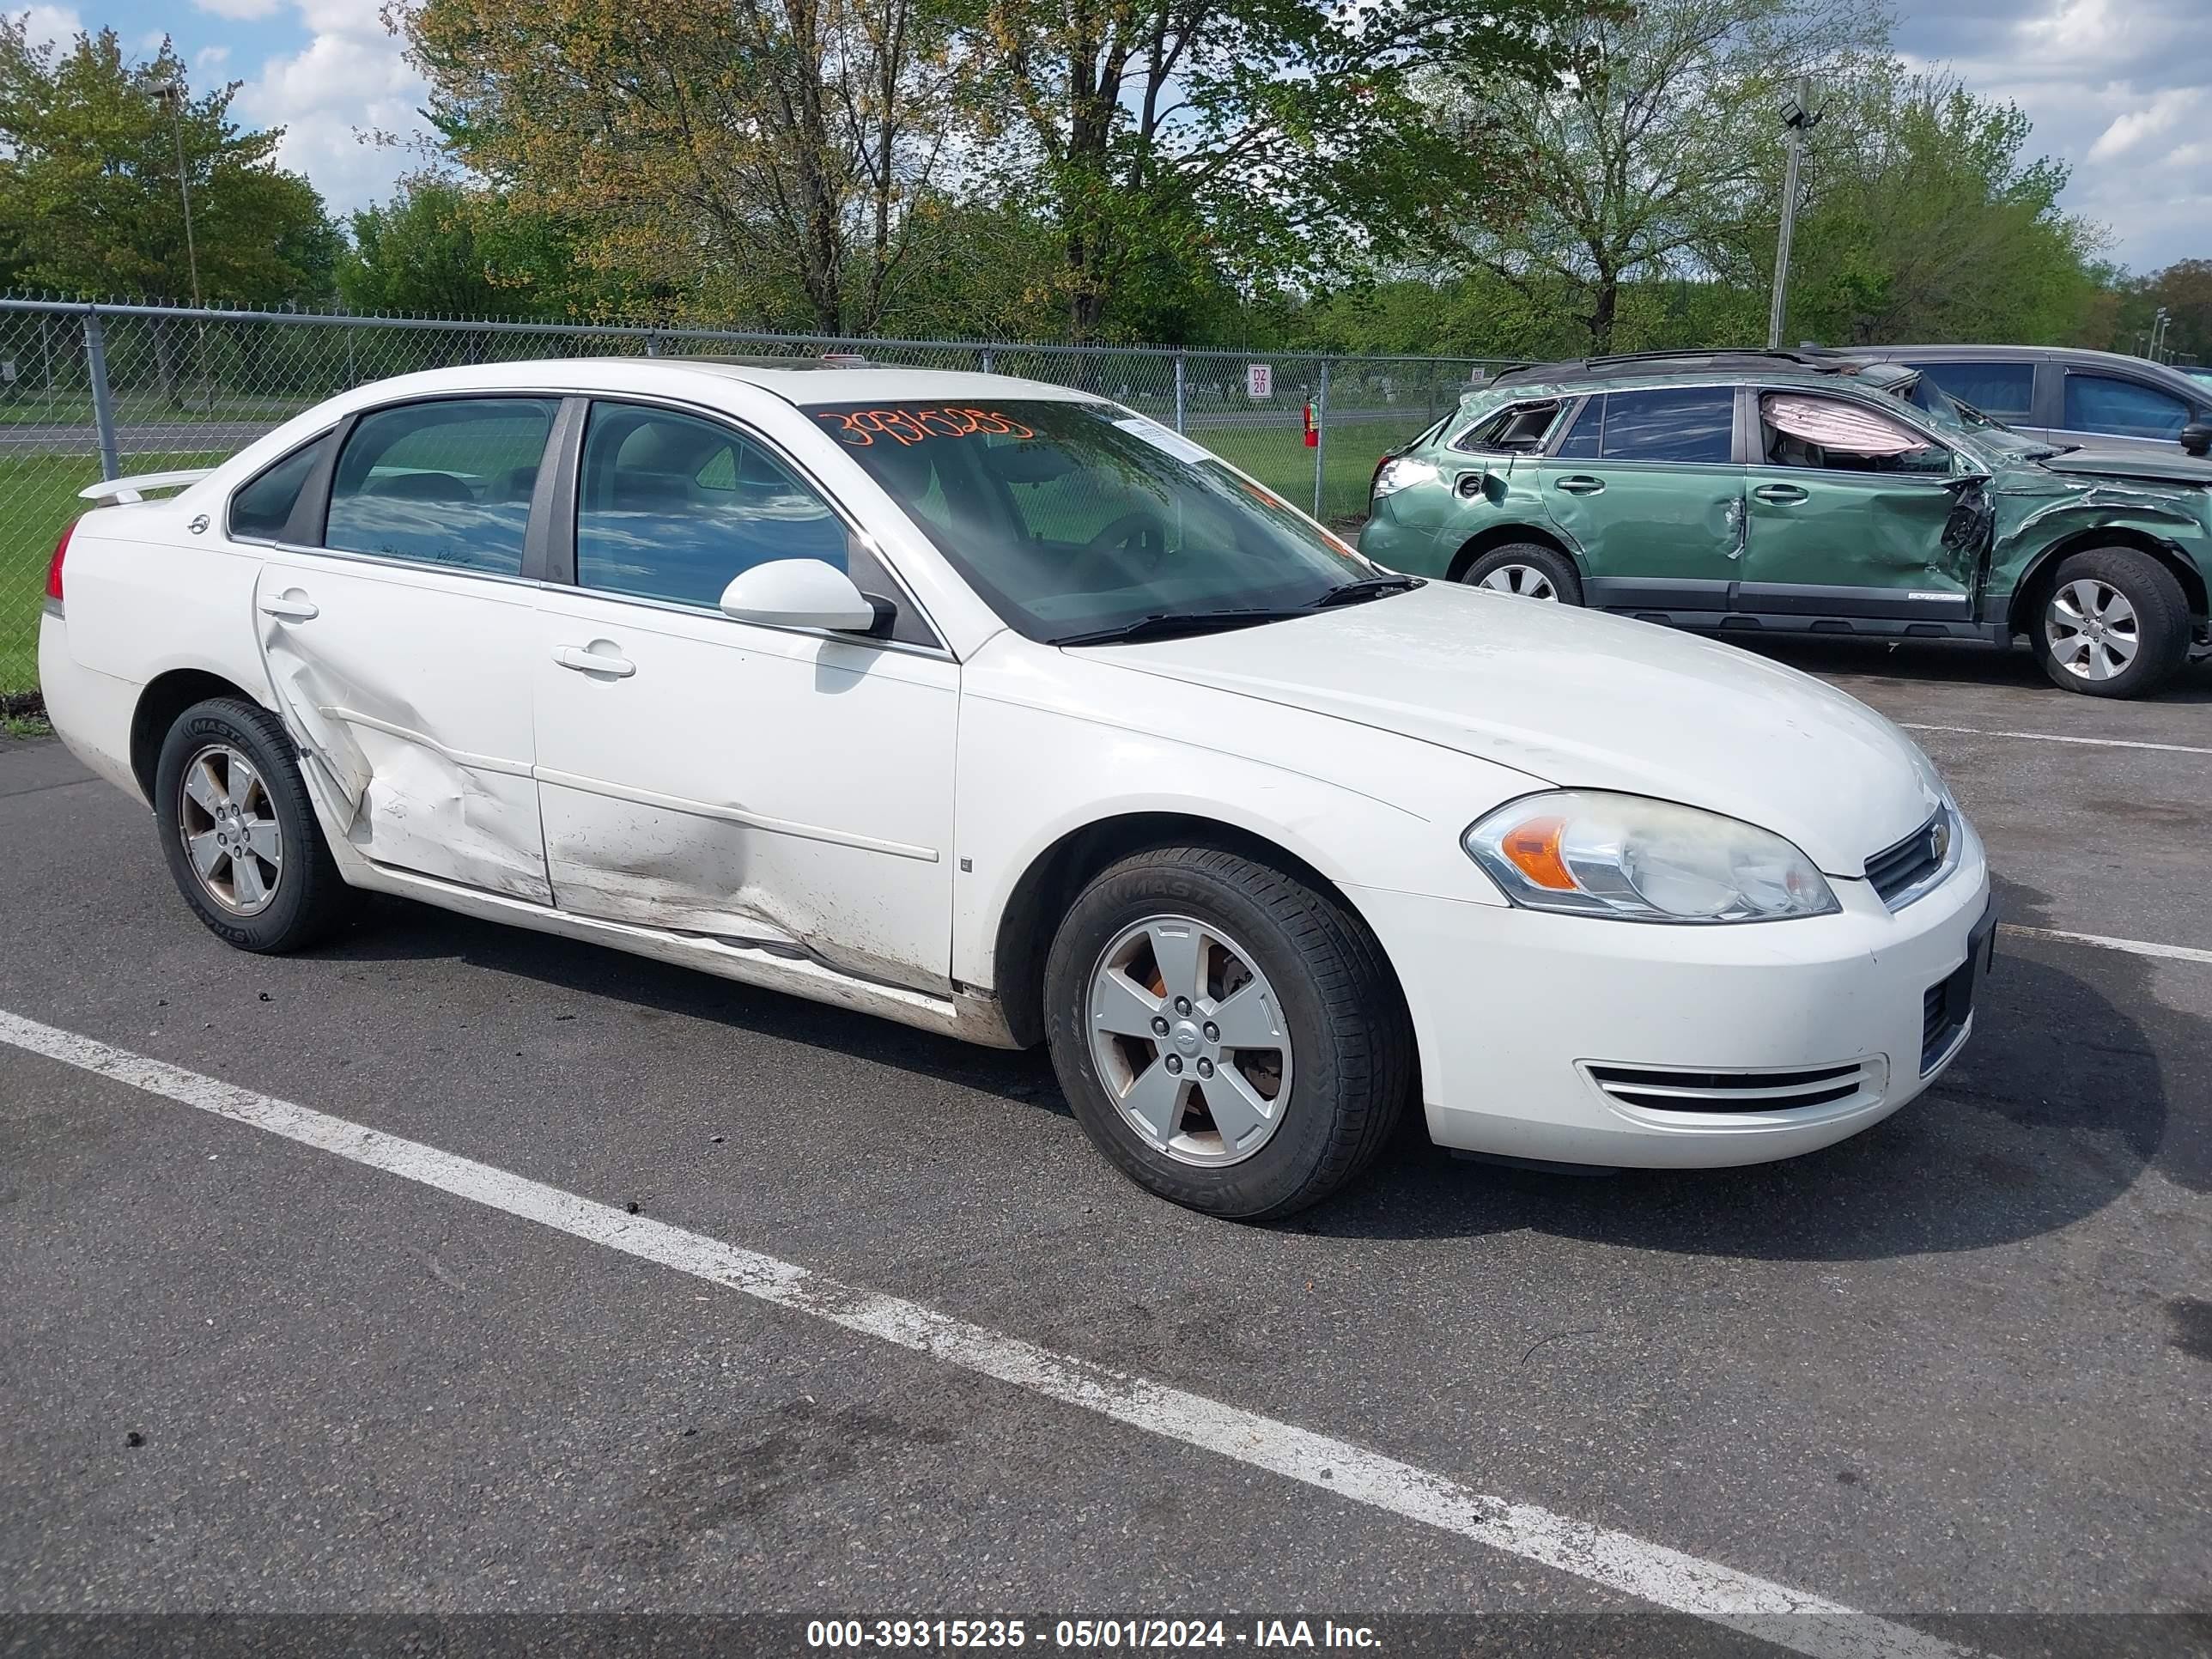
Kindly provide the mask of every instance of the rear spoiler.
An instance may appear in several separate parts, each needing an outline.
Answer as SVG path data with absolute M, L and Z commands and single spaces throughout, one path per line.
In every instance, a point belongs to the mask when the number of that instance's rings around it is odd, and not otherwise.
M 95 502 L 131 503 L 142 501 L 145 491 L 184 488 L 210 475 L 214 468 L 180 470 L 132 476 L 102 481 L 78 492 L 79 498 Z

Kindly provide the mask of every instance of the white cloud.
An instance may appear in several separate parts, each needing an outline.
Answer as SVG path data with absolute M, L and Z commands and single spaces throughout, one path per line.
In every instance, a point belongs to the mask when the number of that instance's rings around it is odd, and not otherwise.
M 24 22 L 27 39 L 33 46 L 47 45 L 66 49 L 84 28 L 79 13 L 73 8 L 41 3 L 30 6 L 27 10 L 9 12 L 10 16 Z
M 2089 149 L 2085 159 L 2091 165 L 2113 160 L 2130 153 L 2147 140 L 2172 129 L 2203 100 L 2199 88 L 2169 88 L 2154 94 L 2145 106 L 2122 114 L 2107 125 Z
M 416 161 L 408 149 L 365 141 L 369 134 L 391 134 L 404 142 L 419 136 L 428 88 L 404 59 L 403 44 L 383 28 L 374 5 L 356 0 L 297 0 L 297 9 L 313 37 L 301 52 L 270 58 L 241 89 L 235 106 L 240 116 L 258 125 L 287 129 L 276 155 L 282 167 L 307 174 L 333 212 L 343 213 L 388 196 L 395 178 Z M 223 5 L 246 4 L 248 0 L 218 0 Z
M 248 21 L 266 18 L 282 9 L 285 0 L 194 0 L 199 9 L 225 18 L 238 21 Z
M 194 68 L 204 70 L 210 70 L 219 68 L 228 61 L 233 50 L 228 46 L 211 46 L 201 49 L 193 55 L 192 62 Z

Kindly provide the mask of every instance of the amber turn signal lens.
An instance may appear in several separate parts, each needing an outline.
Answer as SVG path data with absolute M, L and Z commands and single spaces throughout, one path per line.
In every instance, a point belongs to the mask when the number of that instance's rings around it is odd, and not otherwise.
M 1498 848 L 1533 884 L 1549 890 L 1572 891 L 1577 884 L 1562 857 L 1561 845 L 1567 821 L 1562 817 L 1549 816 L 1529 819 L 1510 830 L 1501 839 Z

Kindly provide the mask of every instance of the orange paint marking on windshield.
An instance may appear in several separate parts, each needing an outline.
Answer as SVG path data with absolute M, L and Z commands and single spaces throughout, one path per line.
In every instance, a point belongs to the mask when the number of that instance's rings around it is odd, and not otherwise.
M 976 408 L 942 406 L 916 409 L 885 409 L 817 412 L 817 419 L 839 426 L 842 441 L 849 447 L 871 447 L 879 435 L 908 447 L 935 438 L 1000 435 L 1024 440 L 1035 437 L 1034 430 L 1005 414 Z

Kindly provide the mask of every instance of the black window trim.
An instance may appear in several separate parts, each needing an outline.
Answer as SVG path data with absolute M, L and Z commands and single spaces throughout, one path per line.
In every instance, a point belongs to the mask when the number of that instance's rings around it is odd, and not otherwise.
M 548 471 L 555 474 L 549 495 L 532 498 L 533 528 L 541 504 L 546 508 L 544 586 L 602 600 L 732 622 L 716 607 L 581 587 L 575 577 L 574 527 L 580 508 L 580 458 L 590 404 L 599 403 L 664 409 L 727 428 L 763 448 L 819 496 L 886 573 L 896 592 L 884 596 L 919 617 L 933 639 L 931 643 L 901 641 L 852 632 L 753 623 L 736 624 L 864 647 L 958 661 L 945 641 L 945 633 L 916 597 L 878 540 L 818 475 L 757 427 L 726 410 L 674 398 L 625 391 L 572 392 L 573 422 L 565 406 L 555 430 L 562 443 L 551 468 L 541 468 L 540 486 L 546 486 Z

